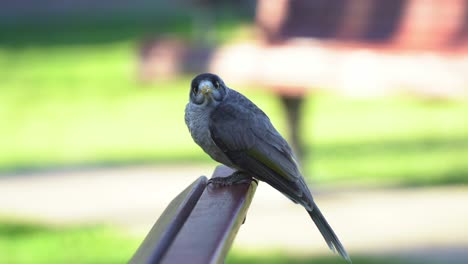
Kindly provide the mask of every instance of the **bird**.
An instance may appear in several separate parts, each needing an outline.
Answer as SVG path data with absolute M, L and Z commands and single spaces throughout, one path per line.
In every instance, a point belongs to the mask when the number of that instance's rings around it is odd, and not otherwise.
M 347 261 L 351 264 L 351 259 L 337 236 L 316 204 L 300 170 L 299 165 L 291 148 L 287 142 L 275 128 L 266 114 L 250 100 L 240 93 L 228 87 L 220 77 L 211 73 L 203 73 L 196 76 L 191 82 L 189 101 L 185 108 L 185 122 L 194 141 L 214 160 L 236 170 L 233 174 L 227 177 L 210 178 L 209 183 L 224 186 L 242 183 L 253 178 L 267 183 L 294 202 L 304 207 L 322 235 L 328 246 L 333 252 L 337 252 Z

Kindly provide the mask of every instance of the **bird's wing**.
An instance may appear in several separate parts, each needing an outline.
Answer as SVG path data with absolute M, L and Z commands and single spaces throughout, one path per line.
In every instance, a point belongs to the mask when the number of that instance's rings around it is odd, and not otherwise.
M 333 251 L 337 250 L 341 256 L 351 263 L 349 256 L 331 227 L 316 205 L 299 171 L 289 146 L 272 125 L 267 116 L 250 101 L 241 99 L 230 103 L 221 103 L 211 115 L 209 127 L 212 139 L 215 143 L 227 156 L 232 162 L 248 173 L 270 184 L 295 202 L 303 205 L 319 229 L 327 244 Z
M 231 161 L 242 169 L 251 174 L 268 183 L 286 195 L 296 203 L 309 203 L 308 199 L 303 200 L 309 190 L 304 190 L 303 180 L 293 155 L 291 149 L 287 143 L 276 130 L 271 123 L 268 117 L 257 107 L 246 98 L 240 98 L 235 102 L 227 103 L 223 102 L 215 109 L 211 115 L 209 127 L 211 136 L 216 145 L 224 152 Z

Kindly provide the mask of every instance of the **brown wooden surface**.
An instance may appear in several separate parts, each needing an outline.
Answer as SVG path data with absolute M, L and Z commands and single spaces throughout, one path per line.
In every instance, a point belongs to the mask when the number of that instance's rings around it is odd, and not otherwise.
M 222 263 L 241 225 L 245 219 L 247 211 L 256 189 L 257 184 L 253 182 L 225 187 L 218 187 L 211 185 L 206 185 L 206 177 L 201 177 L 191 185 L 172 201 L 153 227 L 129 263 L 191 263 L 195 264 L 216 263 Z M 213 177 L 227 177 L 234 171 L 225 166 L 218 166 L 213 174 Z
M 246 216 L 248 208 L 253 197 L 257 185 L 254 181 L 249 184 L 241 184 L 225 187 L 216 187 L 212 185 L 208 185 L 187 221 L 166 254 L 161 263 L 191 263 L 195 264 L 218 263 L 222 263 L 238 231 Z M 224 166 L 218 166 L 212 177 L 224 177 L 229 175 L 234 171 Z

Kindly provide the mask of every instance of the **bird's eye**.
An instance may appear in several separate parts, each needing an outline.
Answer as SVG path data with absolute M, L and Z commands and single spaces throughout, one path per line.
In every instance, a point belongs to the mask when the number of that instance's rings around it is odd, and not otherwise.
M 220 83 L 217 81 L 215 81 L 215 85 L 216 89 L 219 89 L 220 87 Z
M 198 93 L 198 88 L 196 85 L 192 87 L 192 91 L 195 95 L 196 94 Z

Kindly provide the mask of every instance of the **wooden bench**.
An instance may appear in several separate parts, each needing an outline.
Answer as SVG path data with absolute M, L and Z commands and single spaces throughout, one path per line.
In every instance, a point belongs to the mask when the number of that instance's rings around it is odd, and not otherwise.
M 216 187 L 212 185 L 208 185 L 206 176 L 201 176 L 177 196 L 171 202 L 152 228 L 132 258 L 129 262 L 137 264 L 146 263 L 191 263 L 195 264 L 216 263 L 222 263 L 226 256 L 240 227 L 244 223 L 246 215 L 257 186 L 255 180 L 247 184 L 242 184 L 225 187 Z M 212 177 L 227 177 L 234 171 L 225 166 L 218 166 L 215 170 Z

